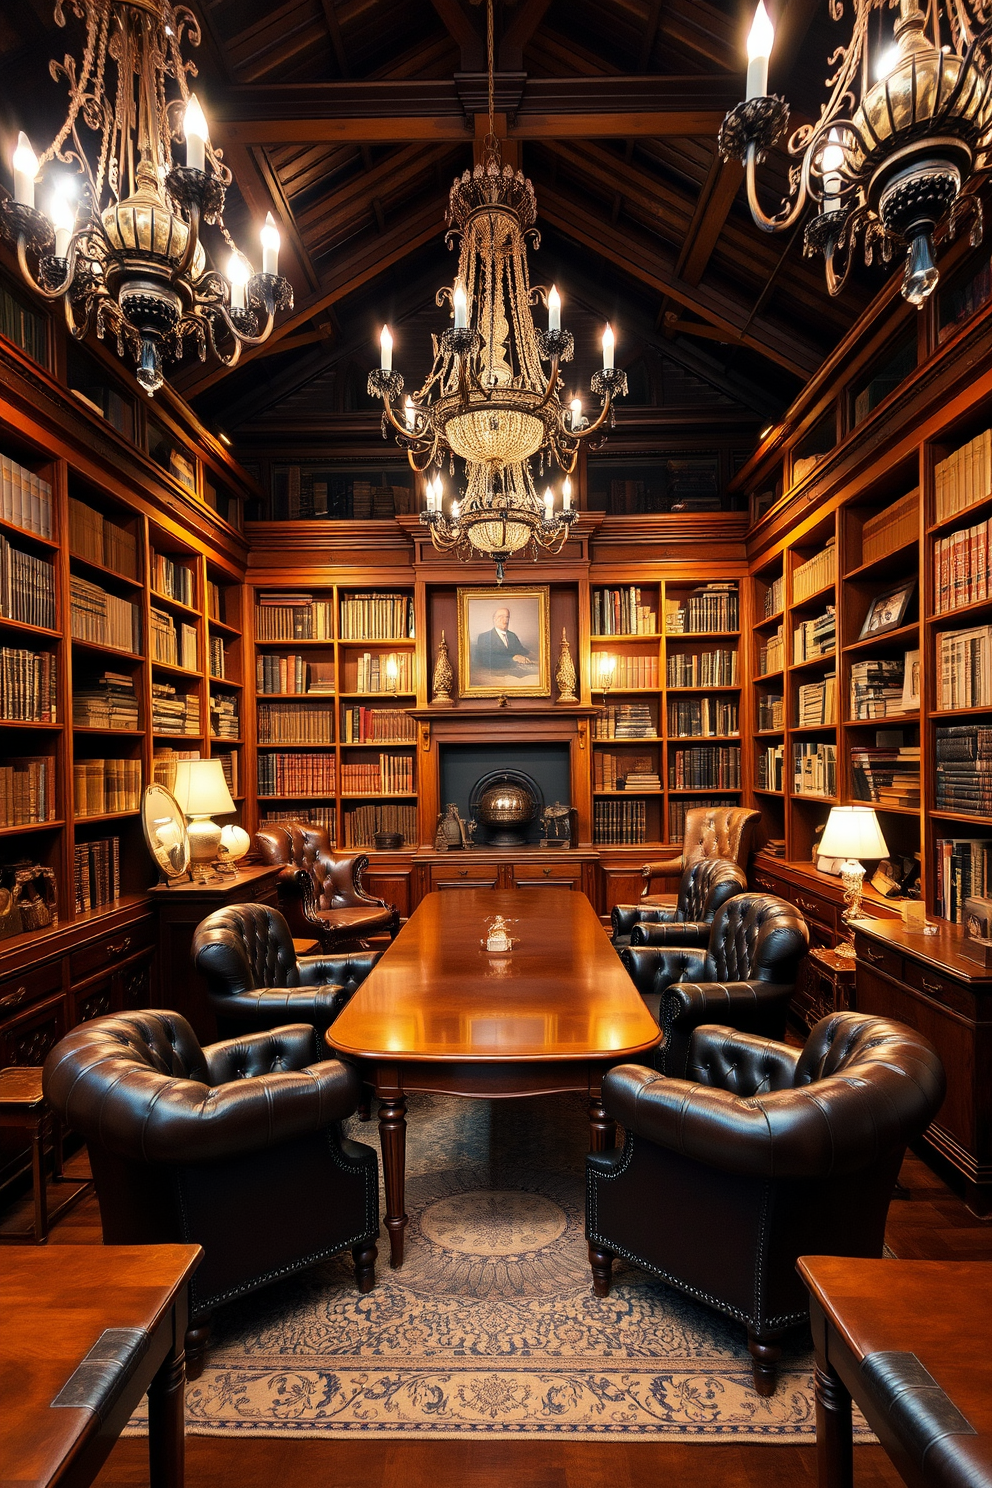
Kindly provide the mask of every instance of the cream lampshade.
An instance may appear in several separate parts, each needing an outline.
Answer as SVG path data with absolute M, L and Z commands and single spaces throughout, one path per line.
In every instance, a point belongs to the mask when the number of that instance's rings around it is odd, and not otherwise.
M 831 809 L 818 849 L 820 856 L 842 859 L 841 878 L 844 886 L 846 908 L 842 918 L 847 923 L 861 919 L 862 888 L 864 875 L 863 860 L 880 859 L 887 855 L 888 849 L 878 823 L 875 811 L 869 806 L 836 806 Z
M 188 820 L 191 871 L 200 882 L 207 882 L 211 865 L 219 850 L 222 828 L 210 819 L 213 814 L 230 814 L 236 809 L 219 760 L 191 760 L 177 762 L 173 794 Z

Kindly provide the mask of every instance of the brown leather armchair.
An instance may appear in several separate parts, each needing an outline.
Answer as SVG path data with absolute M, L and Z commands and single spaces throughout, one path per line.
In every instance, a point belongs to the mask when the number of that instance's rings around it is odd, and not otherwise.
M 380 951 L 362 951 L 297 957 L 288 925 L 282 913 L 270 906 L 252 903 L 222 907 L 204 918 L 194 933 L 192 950 L 194 965 L 207 984 L 208 998 L 222 1036 L 271 1028 L 291 1022 L 308 1022 L 322 1035 L 381 957 Z
M 396 907 L 365 893 L 360 879 L 369 862 L 365 854 L 332 855 L 326 829 L 297 821 L 265 824 L 256 834 L 255 843 L 264 863 L 285 865 L 278 879 L 279 904 L 294 938 L 317 938 L 323 950 L 332 951 L 355 944 L 367 950 L 367 936 L 387 933 L 394 938 L 400 923 Z
M 625 1129 L 624 1147 L 587 1156 L 587 1235 L 596 1295 L 608 1296 L 614 1256 L 634 1261 L 676 1288 L 746 1324 L 757 1393 L 773 1394 L 782 1335 L 808 1318 L 808 1298 L 795 1266 L 798 1255 L 881 1256 L 888 1205 L 906 1146 L 921 1135 L 942 1104 L 946 1081 L 937 1054 L 924 1038 L 899 1022 L 840 1012 L 819 1021 L 800 1050 L 717 1026 L 700 1027 L 692 1036 L 687 1080 L 669 1078 L 637 1065 L 619 1066 L 603 1079 L 602 1104 Z
M 747 889 L 746 871 L 728 859 L 699 859 L 682 873 L 676 905 L 670 908 L 615 905 L 611 915 L 614 946 L 619 950 L 630 944 L 706 946 L 709 938 L 709 926 L 718 908 L 729 898 Z
M 665 1036 L 653 1056 L 658 1069 L 671 1076 L 685 1076 L 691 1033 L 702 1024 L 719 1023 L 772 1038 L 784 1038 L 787 1009 L 794 992 L 799 967 L 808 950 L 809 934 L 801 914 L 789 902 L 770 895 L 739 892 L 723 904 L 712 919 L 706 949 L 674 946 L 630 946 L 621 951 L 621 959 Z
M 360 1292 L 373 1289 L 378 1229 L 378 1161 L 373 1148 L 342 1138 L 338 1123 L 357 1109 L 363 1089 L 356 1070 L 324 1055 L 320 1038 L 311 1026 L 292 1025 L 202 1047 L 184 1018 L 164 1010 L 98 1017 L 75 1028 L 49 1055 L 42 1078 L 46 1097 L 65 1122 L 86 1139 L 106 1244 L 199 1243 L 205 1255 L 190 1284 L 190 1324 L 186 1337 L 189 1377 L 199 1375 L 215 1307 L 351 1248 Z
M 669 907 L 673 896 L 655 892 L 655 880 L 679 877 L 693 863 L 702 858 L 724 858 L 736 863 L 746 870 L 756 828 L 761 812 L 741 807 L 694 807 L 686 812 L 681 856 L 644 865 L 641 871 L 643 885 L 639 906 Z

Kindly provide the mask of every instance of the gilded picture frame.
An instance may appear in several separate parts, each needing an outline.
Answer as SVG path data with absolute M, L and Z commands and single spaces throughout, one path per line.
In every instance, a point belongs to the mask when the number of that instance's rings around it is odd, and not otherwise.
M 461 588 L 457 589 L 459 693 L 463 698 L 520 697 L 549 697 L 551 692 L 550 602 L 548 585 L 526 588 Z

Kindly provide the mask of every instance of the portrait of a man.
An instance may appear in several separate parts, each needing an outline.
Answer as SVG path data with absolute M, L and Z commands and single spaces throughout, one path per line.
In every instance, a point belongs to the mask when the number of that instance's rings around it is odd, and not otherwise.
M 513 692 L 519 695 L 546 696 L 549 690 L 548 589 L 459 590 L 459 653 L 460 691 L 463 696 L 489 696 Z

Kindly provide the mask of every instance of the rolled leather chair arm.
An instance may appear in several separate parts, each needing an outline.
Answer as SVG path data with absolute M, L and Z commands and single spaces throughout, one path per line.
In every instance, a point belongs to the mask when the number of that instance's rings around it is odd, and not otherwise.
M 650 893 L 652 881 L 657 878 L 681 878 L 683 870 L 683 861 L 681 855 L 673 858 L 647 863 L 641 868 L 641 874 L 644 885 L 642 892 L 646 894 Z
M 641 1066 L 619 1066 L 608 1073 L 603 1082 L 603 1101 L 607 1111 L 631 1133 L 706 1165 L 747 1177 L 812 1179 L 861 1170 L 919 1135 L 906 1116 L 919 1110 L 919 1090 L 913 1074 L 890 1066 L 875 1068 L 871 1082 L 838 1074 L 805 1086 L 752 1097 L 665 1076 Z M 728 1043 L 738 1037 L 734 1029 L 720 1029 Z M 886 1099 L 880 1099 L 880 1085 L 884 1087 Z
M 723 1089 L 744 1097 L 775 1090 L 790 1089 L 794 1086 L 801 1050 L 770 1038 L 728 1029 L 724 1026 L 707 1024 L 696 1028 L 690 1036 L 687 1078 L 693 1082 Z
M 632 947 L 621 950 L 621 959 L 639 992 L 643 996 L 661 993 L 671 984 L 683 977 L 699 977 L 704 970 L 705 954 L 697 950 L 676 948 Z
M 352 991 L 337 983 L 296 988 L 260 988 L 219 996 L 211 1001 L 219 1020 L 257 1024 L 258 1030 L 270 1029 L 274 1020 L 291 1019 L 295 1022 L 305 1022 L 320 1034 L 327 1030 L 349 1001 Z M 324 1058 L 327 1050 L 321 1046 L 308 1057 L 312 1060 Z M 285 1066 L 291 1069 L 302 1066 Z
M 669 1076 L 685 1079 L 688 1067 L 690 1034 L 701 1025 L 731 1022 L 734 1027 L 745 1031 L 782 1037 L 787 1007 L 794 990 L 793 982 L 782 985 L 757 981 L 725 982 L 695 982 L 688 979 L 663 988 L 661 999 L 659 1022 L 664 1035 L 657 1055 L 658 1067 Z
M 614 940 L 622 936 L 629 937 L 637 924 L 642 923 L 660 924 L 670 921 L 676 912 L 674 908 L 663 908 L 631 904 L 619 904 L 614 906 L 611 912 L 612 935 Z
M 382 950 L 336 954 L 317 954 L 299 957 L 297 963 L 301 986 L 315 986 L 321 984 L 334 984 L 342 988 L 356 988 L 367 977 L 382 955 Z
M 635 925 L 630 933 L 630 946 L 668 947 L 673 948 L 692 948 L 704 951 L 708 948 L 711 926 L 704 922 L 685 921 L 676 923 L 655 923 L 643 922 Z

